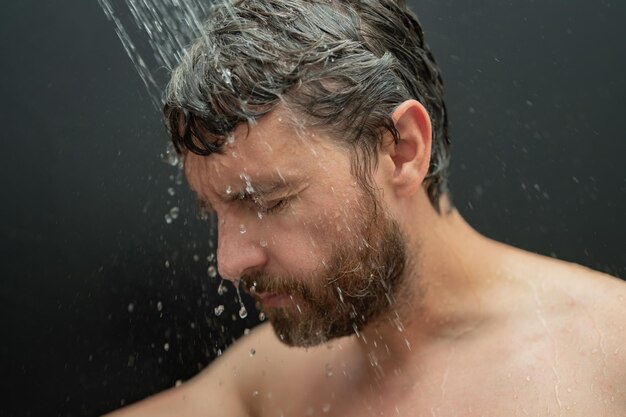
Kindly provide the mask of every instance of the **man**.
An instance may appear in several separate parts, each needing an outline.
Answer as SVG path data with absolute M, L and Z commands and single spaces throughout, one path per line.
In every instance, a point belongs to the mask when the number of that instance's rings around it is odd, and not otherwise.
M 449 143 L 442 78 L 415 16 L 398 0 L 243 0 L 214 7 L 203 33 L 174 72 L 167 91 L 166 118 L 191 188 L 218 219 L 218 266 L 222 276 L 235 282 L 255 297 L 269 321 L 241 339 L 203 373 L 182 385 L 114 414 L 122 416 L 368 416 L 626 416 L 626 336 L 624 321 L 626 288 L 621 281 L 585 268 L 518 250 L 482 237 L 466 224 L 450 202 L 446 185 Z

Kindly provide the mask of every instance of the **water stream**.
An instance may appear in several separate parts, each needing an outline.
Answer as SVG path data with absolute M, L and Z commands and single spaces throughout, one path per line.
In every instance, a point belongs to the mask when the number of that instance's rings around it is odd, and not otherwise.
M 113 24 L 116 32 L 125 50 L 142 80 L 154 105 L 159 111 L 162 107 L 164 87 L 170 72 L 180 60 L 185 52 L 185 47 L 201 34 L 202 21 L 208 13 L 211 2 L 199 0 L 97 0 L 107 17 Z

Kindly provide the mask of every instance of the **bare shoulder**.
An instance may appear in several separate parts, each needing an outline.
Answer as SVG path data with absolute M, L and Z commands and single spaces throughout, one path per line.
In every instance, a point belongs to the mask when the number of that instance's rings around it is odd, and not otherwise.
M 621 410 L 626 412 L 626 393 L 622 388 L 626 382 L 626 282 L 618 278 L 575 264 L 530 254 L 520 256 L 522 261 L 527 266 L 520 266 L 530 287 L 529 304 L 540 319 L 544 328 L 548 329 L 559 349 L 560 359 L 570 365 L 572 372 L 578 372 L 578 378 L 583 374 L 589 376 L 590 384 L 606 397 L 622 404 Z
M 602 333 L 603 343 L 610 344 L 616 348 L 626 345 L 626 282 L 620 279 L 598 271 L 576 264 L 536 255 L 529 255 L 536 257 L 536 262 L 528 261 L 529 282 L 534 283 L 535 296 L 539 295 L 543 304 L 554 313 L 554 319 L 570 325 L 570 329 L 577 329 L 588 336 L 592 334 Z
M 571 340 L 578 343 L 571 345 L 581 363 L 586 362 L 595 367 L 594 383 L 604 392 L 610 408 L 618 411 L 618 415 L 626 415 L 626 392 L 623 388 L 626 383 L 626 282 L 615 277 L 574 264 L 566 264 L 561 279 L 568 290 L 572 311 L 572 323 L 578 323 L 568 327 L 577 338 Z
M 226 386 L 231 396 L 248 415 L 270 415 L 278 411 L 288 414 L 291 407 L 298 407 L 299 403 L 307 398 L 306 392 L 319 392 L 329 387 L 320 386 L 319 381 L 325 381 L 327 369 L 325 365 L 338 360 L 342 353 L 341 349 L 330 349 L 328 345 L 322 345 L 306 349 L 287 346 L 278 339 L 269 322 L 255 328 L 250 334 L 243 336 L 213 365 L 191 382 L 194 390 L 202 392 L 217 384 L 221 390 Z
M 272 352 L 276 352 L 281 348 L 268 325 L 262 325 L 237 341 L 234 345 L 227 349 L 225 354 L 213 361 L 211 365 L 193 378 L 179 386 L 162 392 L 110 414 L 111 417 L 138 417 L 142 416 L 159 417 L 171 416 L 190 417 L 201 416 L 205 417 L 231 415 L 244 417 L 251 414 L 246 397 L 250 387 L 254 386 L 262 376 L 263 370 L 258 366 L 261 361 L 255 360 L 256 350 L 263 352 L 260 356 L 272 357 Z
M 621 327 L 626 318 L 626 281 L 592 269 L 573 263 L 546 257 L 513 248 L 508 250 L 505 259 L 505 268 L 508 273 L 517 277 L 524 285 L 529 287 L 534 295 L 542 300 L 542 304 L 552 309 L 556 313 L 570 314 L 572 312 L 594 316 L 605 324 L 612 323 Z

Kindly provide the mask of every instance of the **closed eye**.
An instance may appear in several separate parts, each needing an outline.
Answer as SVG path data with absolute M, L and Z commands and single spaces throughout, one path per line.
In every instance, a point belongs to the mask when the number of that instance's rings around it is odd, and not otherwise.
M 267 202 L 263 201 L 255 200 L 257 207 L 264 213 L 268 214 L 277 213 L 286 208 L 289 204 L 293 197 L 285 197 L 287 198 L 282 198 L 274 200 Z

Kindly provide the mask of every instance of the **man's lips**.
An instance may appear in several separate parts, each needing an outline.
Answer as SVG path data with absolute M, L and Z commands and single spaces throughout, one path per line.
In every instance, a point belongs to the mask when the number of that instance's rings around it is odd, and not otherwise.
M 257 293 L 253 296 L 265 307 L 279 307 L 288 305 L 292 301 L 290 296 L 286 294 L 280 294 L 265 292 L 261 293 Z

